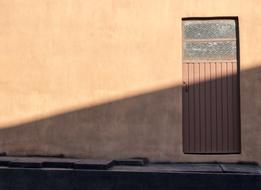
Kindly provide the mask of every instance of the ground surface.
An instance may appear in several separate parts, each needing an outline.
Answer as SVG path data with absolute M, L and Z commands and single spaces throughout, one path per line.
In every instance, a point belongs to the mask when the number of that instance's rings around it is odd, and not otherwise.
M 238 189 L 242 189 L 261 190 L 261 167 L 257 165 L 248 163 L 243 164 L 227 163 L 149 163 L 147 159 L 141 158 L 117 160 L 101 160 L 79 159 L 32 157 L 0 157 L 0 190 L 6 190 L 13 189 L 26 190 L 35 189 L 39 190 L 60 189 L 66 190 L 68 189 L 117 190 L 156 189 L 162 189 L 166 190 L 171 189 L 201 189 L 199 190 L 209 189 L 213 190 L 218 189 Z

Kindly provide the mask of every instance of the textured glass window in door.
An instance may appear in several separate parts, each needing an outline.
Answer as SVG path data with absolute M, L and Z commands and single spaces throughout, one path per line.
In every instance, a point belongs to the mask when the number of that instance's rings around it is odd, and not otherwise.
M 236 39 L 236 29 L 234 20 L 203 20 L 193 21 L 187 20 L 189 21 L 183 21 L 183 60 L 236 60 L 236 46 L 237 48 Z

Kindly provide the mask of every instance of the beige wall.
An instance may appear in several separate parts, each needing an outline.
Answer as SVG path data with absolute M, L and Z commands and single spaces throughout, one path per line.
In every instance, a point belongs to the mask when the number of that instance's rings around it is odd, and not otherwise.
M 203 161 L 207 160 L 234 161 L 257 161 L 261 163 L 261 130 L 260 126 L 261 98 L 261 1 L 257 0 L 151 0 L 62 0 L 58 1 L 48 0 L 0 0 L 0 133 L 0 152 L 11 154 L 63 154 L 70 156 L 100 158 L 109 158 L 145 156 L 153 160 L 170 161 Z M 203 17 L 205 16 L 239 16 L 241 67 L 241 100 L 242 154 L 238 155 L 203 156 L 195 155 L 183 155 L 182 148 L 181 101 L 182 97 L 180 85 L 182 80 L 181 50 L 181 17 Z

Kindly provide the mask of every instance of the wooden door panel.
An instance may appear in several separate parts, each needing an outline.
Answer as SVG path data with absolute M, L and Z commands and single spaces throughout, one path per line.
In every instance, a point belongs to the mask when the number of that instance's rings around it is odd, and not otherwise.
M 236 153 L 240 152 L 240 136 L 238 102 L 238 83 L 236 66 L 237 62 L 192 62 L 188 63 L 183 63 L 183 83 L 184 81 L 183 90 L 183 143 L 184 147 L 183 149 L 185 153 Z

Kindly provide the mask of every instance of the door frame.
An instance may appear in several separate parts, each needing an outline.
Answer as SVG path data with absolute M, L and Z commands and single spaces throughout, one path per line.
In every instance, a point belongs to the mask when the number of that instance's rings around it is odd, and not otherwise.
M 205 155 L 214 154 L 241 154 L 242 150 L 242 145 L 241 118 L 241 102 L 240 77 L 241 79 L 240 72 L 241 74 L 240 65 L 241 65 L 240 60 L 240 39 L 239 24 L 239 20 L 238 16 L 214 16 L 212 17 L 183 17 L 181 20 L 181 25 L 182 43 L 181 41 L 182 47 L 181 45 L 182 51 L 182 59 L 181 63 L 183 64 L 184 56 L 184 32 L 183 21 L 193 20 L 197 21 L 202 20 L 234 20 L 235 22 L 236 46 L 236 50 L 237 70 L 237 98 L 238 96 L 237 101 L 238 108 L 237 112 L 238 116 L 239 140 L 239 152 L 227 153 L 191 153 L 184 151 L 184 129 L 183 124 L 184 120 L 183 111 L 184 110 L 183 106 L 183 84 L 181 85 L 182 87 L 182 149 L 184 154 L 201 154 Z M 182 72 L 182 84 L 183 82 L 183 71 Z M 183 70 L 183 65 L 182 64 L 182 68 Z

